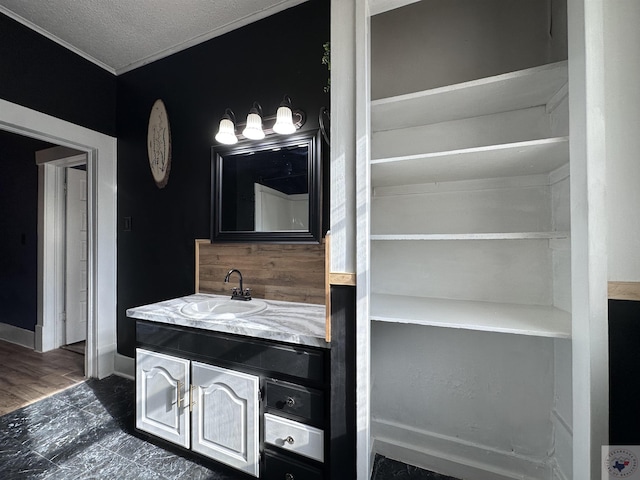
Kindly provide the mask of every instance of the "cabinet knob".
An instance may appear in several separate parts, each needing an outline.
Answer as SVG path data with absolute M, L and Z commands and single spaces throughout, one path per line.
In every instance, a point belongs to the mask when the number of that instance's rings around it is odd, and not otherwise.
M 294 475 L 290 473 L 286 473 L 285 476 L 285 480 L 294 480 Z
M 292 436 L 288 436 L 287 438 L 286 436 L 285 442 L 289 444 L 294 444 L 295 441 L 293 437 Z
M 295 404 L 295 399 L 292 397 L 288 397 L 286 401 L 286 405 L 289 407 L 293 407 Z

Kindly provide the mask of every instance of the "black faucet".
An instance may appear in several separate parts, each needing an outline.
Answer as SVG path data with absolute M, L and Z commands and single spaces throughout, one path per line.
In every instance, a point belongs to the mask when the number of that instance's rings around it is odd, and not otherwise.
M 247 301 L 252 299 L 251 292 L 249 288 L 245 289 L 243 287 L 243 278 L 241 272 L 237 269 L 232 269 L 226 274 L 224 282 L 228 284 L 231 274 L 235 272 L 239 275 L 239 289 L 235 286 L 232 290 L 232 294 L 231 299 L 239 300 L 243 300 Z

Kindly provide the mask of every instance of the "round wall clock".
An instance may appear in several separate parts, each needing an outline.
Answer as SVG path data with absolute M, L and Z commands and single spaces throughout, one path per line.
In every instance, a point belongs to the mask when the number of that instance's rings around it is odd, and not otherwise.
M 158 188 L 162 188 L 167 185 L 171 163 L 171 138 L 169 122 L 165 106 L 162 100 L 158 98 L 155 102 L 151 110 L 148 126 L 147 148 L 150 167 L 153 177 Z

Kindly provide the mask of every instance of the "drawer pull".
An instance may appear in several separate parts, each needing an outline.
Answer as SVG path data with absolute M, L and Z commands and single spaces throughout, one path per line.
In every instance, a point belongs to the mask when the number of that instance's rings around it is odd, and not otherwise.
M 177 408 L 180 409 L 181 408 L 182 398 L 182 393 L 181 395 L 182 387 L 182 382 L 178 380 L 177 385 L 177 391 L 176 389 L 177 395 L 177 399 L 176 397 L 177 404 Z
M 196 404 L 195 396 L 194 391 L 197 387 L 196 386 L 192 384 L 190 387 L 190 398 L 189 411 L 192 412 L 195 404 Z
M 285 476 L 285 480 L 294 480 L 294 475 L 290 473 L 286 473 Z
M 289 444 L 292 445 L 296 442 L 292 436 L 287 436 L 284 441 Z
M 286 405 L 289 407 L 293 407 L 295 404 L 295 399 L 292 397 L 288 397 L 286 401 Z

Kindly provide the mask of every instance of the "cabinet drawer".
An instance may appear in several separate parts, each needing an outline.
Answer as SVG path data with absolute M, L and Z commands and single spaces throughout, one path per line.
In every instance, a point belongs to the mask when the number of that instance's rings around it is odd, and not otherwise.
M 285 414 L 292 415 L 308 421 L 313 424 L 318 425 L 322 425 L 324 418 L 324 399 L 321 391 L 285 382 L 274 380 L 267 380 L 266 385 L 266 404 L 268 409 L 276 410 Z
M 324 382 L 324 352 L 318 349 L 294 345 L 274 344 L 256 339 L 182 327 L 177 327 L 137 320 L 136 325 L 136 338 L 139 345 L 168 349 L 176 353 L 188 356 L 198 355 L 199 359 L 233 368 L 237 366 L 248 370 L 264 372 L 268 375 L 281 374 L 317 383 Z
M 281 448 L 313 459 L 322 462 L 324 458 L 324 432 L 320 429 L 271 414 L 264 413 L 264 442 Z
M 267 480 L 323 480 L 323 475 L 320 469 L 283 457 L 272 452 L 265 451 L 265 473 L 264 478 Z

